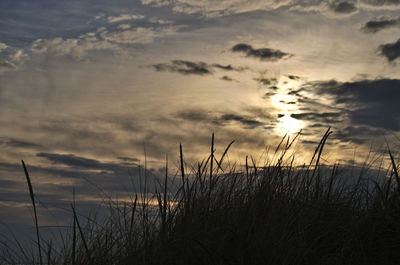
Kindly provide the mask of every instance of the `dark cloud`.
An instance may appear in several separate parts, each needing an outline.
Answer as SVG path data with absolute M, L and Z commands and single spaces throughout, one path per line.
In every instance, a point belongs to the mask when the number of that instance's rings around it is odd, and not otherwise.
M 229 64 L 229 65 L 214 64 L 210 65 L 215 68 L 227 71 L 236 71 L 240 72 L 249 69 L 246 67 L 235 67 Z
M 273 85 L 277 84 L 277 79 L 275 78 L 269 78 L 262 77 L 258 78 L 255 78 L 253 79 L 261 84 L 266 86 Z
M 94 159 L 78 156 L 71 154 L 43 153 L 38 153 L 37 156 L 45 158 L 53 164 L 53 166 L 41 166 L 29 165 L 28 169 L 37 175 L 57 177 L 72 179 L 85 179 L 93 182 L 105 189 L 114 191 L 125 190 L 127 186 L 131 181 L 129 177 L 138 178 L 140 169 L 137 164 L 133 163 L 120 162 L 104 162 Z M 146 171 L 150 176 L 157 177 L 158 175 L 159 169 L 155 168 L 147 168 Z M 20 170 L 20 166 L 11 165 L 10 170 Z M 7 164 L 0 164 L 0 170 L 3 170 L 7 168 Z
M 286 58 L 293 56 L 292 54 L 286 53 L 279 50 L 278 50 L 267 48 L 254 49 L 252 46 L 244 43 L 240 43 L 232 47 L 232 52 L 236 52 L 243 53 L 248 57 L 252 57 L 257 58 L 263 61 L 277 61 L 281 59 Z
M 302 140 L 301 143 L 304 144 L 313 145 L 317 145 L 320 143 L 318 141 L 306 140 Z
M 204 75 L 211 74 L 210 66 L 207 64 L 203 62 L 194 62 L 182 60 L 174 60 L 170 63 L 164 63 L 156 64 L 152 65 L 156 71 L 162 72 L 163 71 L 173 72 L 180 73 L 186 75 L 194 74 L 195 75 Z
M 184 110 L 186 111 L 181 111 L 176 114 L 175 116 L 178 118 L 190 121 L 194 121 L 196 122 L 201 121 L 205 121 L 213 119 L 206 111 L 202 110 Z
M 40 145 L 34 143 L 23 141 L 17 139 L 9 138 L 0 138 L 0 145 L 12 147 L 17 148 L 29 148 L 40 147 Z
M 379 79 L 377 80 L 365 80 L 354 82 L 346 82 L 342 83 L 334 80 L 323 82 L 314 82 L 307 85 L 318 95 L 327 95 L 334 96 L 336 103 L 345 104 L 348 108 L 347 112 L 352 123 L 360 126 L 363 125 L 391 130 L 400 131 L 400 117 L 398 100 L 400 97 L 400 80 L 396 79 Z
M 398 39 L 395 43 L 391 43 L 380 45 L 379 48 L 380 55 L 385 56 L 389 62 L 391 62 L 395 60 L 399 57 L 400 57 L 400 39 Z
M 280 103 L 291 105 L 295 105 L 297 103 L 294 101 L 285 101 L 281 100 Z
M 273 92 L 268 92 L 264 94 L 264 98 L 268 98 L 277 94 Z
M 340 121 L 340 119 L 337 119 L 343 116 L 343 113 L 339 112 L 325 112 L 321 113 L 313 112 L 309 112 L 307 113 L 295 113 L 291 114 L 291 117 L 295 119 L 301 120 L 316 121 L 321 121 L 325 123 L 335 123 Z
M 176 117 L 189 121 L 196 122 L 208 122 L 220 126 L 224 125 L 228 122 L 237 122 L 243 125 L 248 129 L 253 128 L 264 125 L 265 124 L 248 116 L 233 113 L 211 114 L 206 112 L 202 110 L 185 110 L 187 111 L 182 111 L 176 114 Z
M 221 80 L 228 81 L 232 82 L 235 81 L 234 79 L 228 76 L 225 76 L 221 77 Z
M 249 117 L 247 117 L 235 114 L 225 114 L 220 117 L 220 120 L 225 121 L 235 121 L 240 123 L 244 125 L 249 128 L 253 128 L 264 125 L 263 123 L 256 120 L 252 119 Z
M 124 157 L 118 157 L 116 158 L 125 162 L 139 162 L 140 160 L 136 158 Z
M 43 153 L 38 153 L 37 156 L 46 158 L 46 159 L 55 164 L 61 164 L 74 167 L 85 168 L 100 168 L 101 163 L 98 160 L 81 157 L 70 154 L 63 154 Z
M 301 89 L 291 90 L 288 92 L 288 95 L 294 95 L 300 97 L 302 97 L 300 93 L 300 92 L 304 91 L 304 88 L 299 88 Z
M 213 73 L 213 69 L 217 69 L 225 71 L 235 71 L 239 72 L 244 71 L 248 68 L 244 67 L 235 67 L 229 64 L 229 65 L 214 64 L 210 64 L 203 62 L 195 62 L 183 60 L 174 60 L 169 63 L 162 63 L 151 65 L 155 70 L 160 72 L 164 71 L 180 73 L 186 75 L 194 74 L 195 75 L 207 75 Z
M 367 143 L 369 138 L 378 136 L 385 135 L 384 134 L 383 130 L 379 129 L 371 128 L 367 126 L 352 125 L 341 129 L 336 129 L 334 134 L 332 135 L 332 139 L 337 139 L 341 141 L 342 142 L 352 142 L 356 144 L 363 144 Z
M 400 26 L 400 18 L 386 18 L 384 19 L 368 21 L 362 28 L 362 31 L 366 33 L 375 33 L 382 30 L 393 27 Z
M 288 75 L 288 78 L 292 80 L 298 80 L 301 78 L 299 76 L 293 75 Z
M 344 1 L 344 2 L 335 3 L 330 5 L 330 7 L 335 13 L 348 14 L 355 12 L 357 9 L 354 3 Z

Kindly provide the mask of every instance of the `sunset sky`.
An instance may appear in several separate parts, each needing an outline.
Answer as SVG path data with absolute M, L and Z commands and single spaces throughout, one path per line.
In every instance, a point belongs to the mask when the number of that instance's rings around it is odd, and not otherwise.
M 130 177 L 135 178 L 138 173 L 137 164 L 143 165 L 146 152 L 148 169 L 155 175 L 162 171 L 165 157 L 169 156 L 172 169 L 178 160 L 179 143 L 183 144 L 186 159 L 193 160 L 207 157 L 212 131 L 216 136 L 216 148 L 218 155 L 231 140 L 235 140 L 230 160 L 243 159 L 246 154 L 257 156 L 268 146 L 274 147 L 286 133 L 293 134 L 302 130 L 298 145 L 299 156 L 310 154 L 329 125 L 333 131 L 324 159 L 327 164 L 354 158 L 356 152 L 361 162 L 372 144 L 378 151 L 387 138 L 397 149 L 400 142 L 400 0 L 323 1 L 311 0 L 112 0 L 61 1 L 29 0 L 0 0 L 0 215 L 5 223 L 31 221 L 31 216 L 26 212 L 29 202 L 20 159 L 28 165 L 38 197 L 56 212 L 64 212 L 58 206 L 70 203 L 73 186 L 77 189 L 77 197 L 82 202 L 91 202 L 97 198 L 95 189 L 90 182 L 118 195 L 130 189 Z

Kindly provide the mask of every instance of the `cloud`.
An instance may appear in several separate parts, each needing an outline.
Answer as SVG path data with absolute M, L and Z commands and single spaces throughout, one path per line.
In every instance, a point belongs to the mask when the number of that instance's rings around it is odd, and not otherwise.
M 336 123 L 342 121 L 339 118 L 343 116 L 343 113 L 337 112 L 325 112 L 321 113 L 313 112 L 309 112 L 307 113 L 294 113 L 290 115 L 292 118 L 300 120 L 305 120 L 317 122 L 332 123 Z
M 9 46 L 4 43 L 0 42 L 0 51 L 4 50 Z
M 225 75 L 226 76 L 221 77 L 220 79 L 222 80 L 231 82 L 236 81 L 236 80 L 230 77 Z
M 241 43 L 232 47 L 232 52 L 243 53 L 248 57 L 252 57 L 257 58 L 263 61 L 277 61 L 281 59 L 286 58 L 293 56 L 292 54 L 286 53 L 279 50 L 278 50 L 267 48 L 254 49 L 251 45 Z
M 400 4 L 400 0 L 363 0 L 364 3 L 375 6 L 379 6 L 392 5 L 396 5 Z
M 206 17 L 211 17 L 255 11 L 256 10 L 273 10 L 290 4 L 294 0 L 247 0 L 249 1 L 241 0 L 221 0 L 217 1 L 213 0 L 204 0 L 200 1 L 196 0 L 141 0 L 142 5 L 163 6 L 170 6 L 174 12 L 188 14 L 200 14 Z
M 399 39 L 396 41 L 397 42 L 380 45 L 378 49 L 381 55 L 387 58 L 388 61 L 391 62 L 395 60 L 399 57 L 400 57 L 400 39 Z
M 163 27 L 139 27 L 132 29 L 128 30 L 114 31 L 104 31 L 100 34 L 103 39 L 114 43 L 123 44 L 146 44 L 153 43 L 155 39 L 164 37 L 172 35 L 176 33 L 181 27 L 177 26 L 167 26 Z
M 7 61 L 0 61 L 0 70 L 13 70 L 17 68 L 15 65 Z
M 332 3 L 330 6 L 331 9 L 336 13 L 345 14 L 349 14 L 354 12 L 358 10 L 357 9 L 354 3 L 343 1 L 345 2 L 340 2 Z
M 278 88 L 273 85 L 276 85 L 278 82 L 276 78 L 272 78 L 258 77 L 260 78 L 255 78 L 253 79 L 263 85 L 268 86 L 272 85 L 274 88 L 272 89 L 276 89 Z
M 118 16 L 110 16 L 105 19 L 110 23 L 114 23 L 129 20 L 138 20 L 146 18 L 144 17 L 146 16 L 135 14 L 122 14 Z
M 389 28 L 396 27 L 400 26 L 400 17 L 398 18 L 382 18 L 378 20 L 372 20 L 367 22 L 361 29 L 363 32 L 368 33 L 376 33 L 379 31 Z
M 119 26 L 118 24 L 118 29 L 122 30 L 126 30 L 131 28 L 131 25 L 129 24 L 120 24 Z
M 203 62 L 195 62 L 184 60 L 174 60 L 169 63 L 162 63 L 151 65 L 156 71 L 163 72 L 167 71 L 168 72 L 173 72 L 182 74 L 187 75 L 191 74 L 198 75 L 207 75 L 213 73 L 213 69 L 217 69 L 225 71 L 243 71 L 248 68 L 242 67 L 235 67 L 231 65 L 210 64 Z
M 315 93 L 320 96 L 325 95 L 333 96 L 336 104 L 342 104 L 346 106 L 347 110 L 343 112 L 348 115 L 352 124 L 357 125 L 361 125 L 396 131 L 400 131 L 400 116 L 398 104 L 398 98 L 400 98 L 400 79 L 378 79 L 376 80 L 365 80 L 353 82 L 338 82 L 334 80 L 329 81 L 315 82 L 307 84 L 309 91 Z
M 141 27 L 131 28 L 131 26 L 127 24 L 122 24 L 112 30 L 102 27 L 95 32 L 91 32 L 83 34 L 76 38 L 64 38 L 58 37 L 50 39 L 38 39 L 33 42 L 31 49 L 34 53 L 45 53 L 54 56 L 63 56 L 67 55 L 79 60 L 83 59 L 90 51 L 122 51 L 121 44 L 146 44 L 153 43 L 155 39 L 173 35 L 182 27 L 169 25 L 167 26 Z
M 61 164 L 74 167 L 85 168 L 95 168 L 100 169 L 105 167 L 100 165 L 102 165 L 98 160 L 81 157 L 70 154 L 64 154 L 44 153 L 38 153 L 37 156 L 46 158 L 46 159 L 55 164 Z
M 76 59 L 82 59 L 89 51 L 98 50 L 119 50 L 120 48 L 116 45 L 104 40 L 101 40 L 96 37 L 94 33 L 89 33 L 81 36 L 77 38 L 69 38 L 65 39 L 60 37 L 58 37 L 51 39 L 38 39 L 34 41 L 31 48 L 34 53 L 45 53 L 49 55 L 56 56 L 62 56 L 67 55 L 71 56 Z
M 300 76 L 292 75 L 288 75 L 288 78 L 292 80 L 299 80 L 302 78 Z
M 354 14 L 359 9 L 376 9 L 384 7 L 389 8 L 400 3 L 400 0 L 350 0 L 346 1 L 324 0 L 263 0 L 218 0 L 220 1 L 210 0 L 141 0 L 141 4 L 157 7 L 170 7 L 175 13 L 192 14 L 197 14 L 207 18 L 230 15 L 263 10 L 268 11 L 280 9 L 298 12 L 318 12 L 328 16 L 333 12 L 335 17 Z
M 124 157 L 118 157 L 116 158 L 125 162 L 139 162 L 140 160 L 136 158 Z
M 19 64 L 21 63 L 23 58 L 27 56 L 26 55 L 23 51 L 22 49 L 18 49 L 7 45 L 8 44 L 2 43 L 0 41 L 0 71 L 15 70 L 17 69 Z
M 384 135 L 384 131 L 381 129 L 369 128 L 371 127 L 360 125 L 352 125 L 339 129 L 335 130 L 335 132 L 332 136 L 333 139 L 337 139 L 343 142 L 343 141 L 352 142 L 356 144 L 365 144 L 371 137 L 375 137 L 379 136 Z
M 203 62 L 194 62 L 182 60 L 174 60 L 170 63 L 165 63 L 155 64 L 151 66 L 157 71 L 162 72 L 164 71 L 180 73 L 186 75 L 194 74 L 195 75 L 204 75 L 211 74 L 211 71 L 209 65 Z
M 0 146 L 4 146 L 18 148 L 29 148 L 40 147 L 40 145 L 34 143 L 23 141 L 17 139 L 11 138 L 0 138 Z
M 186 110 L 184 111 L 178 112 L 175 116 L 178 118 L 197 123 L 200 122 L 210 123 L 214 125 L 224 126 L 232 122 L 236 122 L 243 125 L 247 129 L 253 129 L 257 127 L 265 125 L 266 124 L 248 115 L 243 115 L 235 113 L 215 113 L 211 114 L 206 111 L 202 110 Z M 265 115 L 257 115 L 263 118 L 265 118 Z M 254 112 L 254 110 L 250 112 Z
M 236 114 L 223 114 L 223 115 L 219 117 L 219 121 L 226 121 L 230 122 L 231 121 L 235 121 L 240 123 L 248 128 L 252 129 L 256 127 L 264 125 L 265 124 L 261 122 L 251 118 L 251 117 L 244 116 Z
M 239 72 L 244 71 L 248 69 L 247 67 L 233 67 L 233 66 L 229 64 L 229 65 L 214 64 L 210 65 L 215 68 L 216 68 L 227 71 L 237 71 Z

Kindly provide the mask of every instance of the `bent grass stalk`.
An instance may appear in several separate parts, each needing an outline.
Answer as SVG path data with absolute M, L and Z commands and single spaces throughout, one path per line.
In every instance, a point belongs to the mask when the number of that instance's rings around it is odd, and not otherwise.
M 25 174 L 28 187 L 30 196 L 32 203 L 34 213 L 35 225 L 37 238 L 38 252 L 40 265 L 44 265 L 43 264 L 41 249 L 40 236 L 38 224 L 37 212 L 36 208 L 35 197 L 33 190 L 32 184 L 31 183 L 30 176 L 23 160 L 21 160 L 22 164 Z

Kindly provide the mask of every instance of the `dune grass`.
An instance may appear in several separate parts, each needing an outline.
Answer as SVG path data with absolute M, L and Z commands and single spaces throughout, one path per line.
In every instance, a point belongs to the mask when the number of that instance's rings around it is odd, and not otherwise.
M 72 217 L 71 232 L 60 244 L 40 243 L 38 228 L 38 238 L 39 254 L 29 258 L 16 250 L 5 249 L 1 258 L 4 264 L 89 264 L 233 264 L 392 264 L 400 264 L 400 182 L 396 162 L 390 150 L 391 168 L 387 176 L 381 180 L 357 176 L 350 180 L 343 177 L 340 165 L 336 164 L 328 168 L 320 165 L 322 151 L 332 131 L 328 130 L 322 138 L 310 161 L 299 168 L 293 164 L 293 158 L 289 153 L 295 140 L 283 139 L 275 151 L 275 162 L 265 165 L 257 165 L 254 159 L 246 157 L 246 164 L 242 167 L 236 164 L 224 166 L 224 158 L 233 142 L 229 144 L 219 159 L 215 155 L 213 135 L 210 154 L 204 161 L 191 166 L 185 163 L 183 149 L 180 145 L 179 187 L 173 191 L 168 170 L 168 159 L 166 159 L 165 176 L 157 182 L 155 191 L 133 194 L 131 204 L 107 199 L 108 213 L 107 218 L 79 217 L 72 202 Z M 144 182 L 148 181 L 145 173 Z M 80 224 L 85 219 L 85 225 Z

